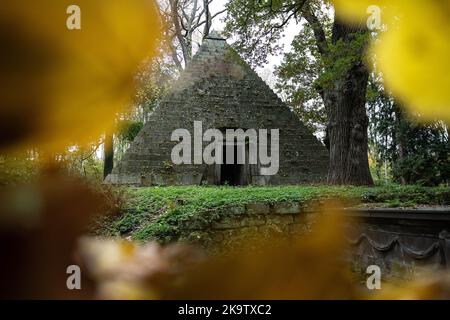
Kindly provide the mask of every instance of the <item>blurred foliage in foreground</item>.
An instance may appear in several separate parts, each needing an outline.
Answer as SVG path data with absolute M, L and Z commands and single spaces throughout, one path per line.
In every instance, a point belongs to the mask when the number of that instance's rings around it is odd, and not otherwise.
M 49 152 L 59 151 L 71 145 L 78 144 L 82 145 L 96 141 L 101 134 L 113 127 L 116 114 L 122 111 L 129 105 L 135 89 L 135 75 L 144 58 L 156 56 L 161 35 L 161 24 L 154 1 L 136 0 L 125 1 L 117 0 L 99 0 L 93 1 L 81 0 L 76 3 L 81 9 L 81 30 L 68 30 L 66 26 L 66 10 L 73 2 L 66 0 L 59 1 L 47 0 L 36 1 L 18 0 L 4 5 L 0 13 L 0 40 L 6 52 L 1 56 L 0 91 L 1 100 L 0 113 L 0 148 L 39 147 Z
M 111 250 L 104 254 L 98 254 L 102 247 L 96 247 L 92 243 L 84 248 L 91 258 L 91 270 L 102 272 L 97 276 L 104 288 L 99 292 L 109 296 L 121 297 L 128 295 L 135 298 L 191 299 L 304 299 L 358 298 L 364 295 L 358 292 L 358 286 L 352 283 L 352 278 L 342 259 L 340 259 L 345 240 L 341 235 L 340 215 L 330 208 L 327 216 L 315 233 L 306 239 L 293 239 L 287 242 L 275 238 L 270 247 L 261 245 L 251 250 L 245 244 L 240 252 L 224 256 L 208 258 L 193 254 L 183 255 L 187 250 L 175 247 L 171 246 L 161 249 L 154 242 L 141 247 L 121 242 L 110 242 L 105 246 Z M 110 259 L 118 259 L 125 265 L 135 266 L 120 271 Z M 146 261 L 150 261 L 150 256 L 152 262 L 145 268 Z M 141 272 L 127 272 L 141 268 Z M 144 255 L 148 255 L 147 259 L 142 259 Z M 253 239 L 258 244 L 258 239 Z
M 345 243 L 342 215 L 331 207 L 324 209 L 324 215 L 312 234 L 304 237 L 281 240 L 277 238 L 261 241 L 255 238 L 239 250 L 227 255 L 206 257 L 197 250 L 179 245 L 160 246 L 153 242 L 140 246 L 134 243 L 108 240 L 86 241 L 81 248 L 94 281 L 99 283 L 97 294 L 99 298 L 166 299 L 450 299 L 450 277 L 448 273 L 435 271 L 411 282 L 383 283 L 380 291 L 368 291 L 349 271 L 348 266 L 342 258 L 345 248 Z
M 332 206 L 324 209 L 323 219 L 309 236 L 287 240 L 274 238 L 269 247 L 256 239 L 237 252 L 213 258 L 205 256 L 202 252 L 195 248 L 178 245 L 161 246 L 151 242 L 143 245 L 121 240 L 103 240 L 88 238 L 79 239 L 93 215 L 106 210 L 107 199 L 94 192 L 82 182 L 69 178 L 57 170 L 48 170 L 36 184 L 17 189 L 13 194 L 1 194 L 2 222 L 0 226 L 1 243 L 9 245 L 4 246 L 0 276 L 2 285 L 0 296 L 6 298 L 88 298 L 111 299 L 205 299 L 221 298 L 272 299 L 296 299 L 435 298 L 449 298 L 447 289 L 450 285 L 445 275 L 434 274 L 424 280 L 406 284 L 388 284 L 377 294 L 366 291 L 352 276 L 341 257 L 345 249 L 341 216 Z M 66 287 L 66 266 L 76 263 L 82 267 L 82 290 L 69 291 Z
M 421 119 L 430 120 L 441 119 L 449 123 L 450 119 L 450 65 L 450 43 L 448 36 L 450 29 L 448 14 L 450 7 L 450 1 L 439 1 L 419 0 L 415 1 L 395 0 L 329 0 L 335 5 L 336 11 L 341 17 L 351 22 L 359 22 L 368 20 L 368 7 L 375 5 L 380 9 L 381 17 L 381 23 L 387 28 L 372 45 L 371 52 L 376 60 L 376 64 L 382 73 L 386 85 L 393 93 L 399 99 L 414 113 L 419 113 Z
M 142 246 L 130 242 L 86 240 L 78 244 L 79 237 L 84 234 L 93 217 L 111 208 L 110 200 L 82 180 L 70 176 L 66 170 L 48 166 L 36 176 L 22 177 L 12 174 L 11 179 L 30 181 L 0 189 L 0 242 L 2 246 L 0 270 L 0 297 L 5 298 L 308 298 L 370 298 L 355 285 L 339 258 L 344 248 L 338 213 L 331 208 L 325 210 L 326 218 L 310 238 L 277 244 L 276 250 L 243 250 L 241 254 L 214 259 L 204 257 L 194 249 L 173 246 L 161 247 L 153 242 Z M 3 5 L 0 14 L 0 41 L 7 50 L 1 61 L 0 89 L 1 97 L 0 120 L 0 148 L 24 151 L 26 147 L 40 148 L 51 154 L 57 150 L 79 143 L 91 143 L 114 124 L 115 113 L 123 110 L 133 93 L 133 78 L 140 62 L 156 49 L 159 27 L 153 1 L 134 0 L 77 1 L 88 13 L 83 32 L 66 31 L 62 15 L 70 1 L 33 1 L 19 0 Z M 436 11 L 441 5 L 436 2 L 419 1 L 420 6 L 411 6 L 404 24 L 392 34 L 402 36 L 417 32 L 431 47 L 426 56 L 419 59 L 410 55 L 416 53 L 414 42 L 404 45 L 393 36 L 388 43 L 399 49 L 391 60 L 388 54 L 382 55 L 386 71 L 391 66 L 420 68 L 419 76 L 409 77 L 409 73 L 398 72 L 406 77 L 390 83 L 399 84 L 398 93 L 403 87 L 405 99 L 412 97 L 426 109 L 420 109 L 424 114 L 448 116 L 448 45 L 437 46 L 447 39 L 448 21 L 440 19 L 446 10 Z M 434 274 L 428 278 L 382 291 L 379 298 L 448 298 L 448 275 Z M 66 268 L 75 263 L 82 266 L 82 291 L 68 291 Z M 442 26 L 436 33 L 431 32 L 435 26 Z M 423 91 L 416 84 L 423 85 Z

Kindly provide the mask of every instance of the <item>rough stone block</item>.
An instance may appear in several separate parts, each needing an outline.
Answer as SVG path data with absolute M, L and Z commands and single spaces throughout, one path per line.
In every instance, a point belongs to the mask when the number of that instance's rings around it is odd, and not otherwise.
M 239 228 L 240 226 L 240 219 L 227 217 L 217 221 L 213 222 L 212 224 L 212 228 L 215 229 L 228 229 Z
M 224 240 L 224 236 L 222 232 L 215 232 L 211 233 L 211 240 L 216 242 L 220 242 Z
M 235 238 L 241 237 L 243 234 L 242 229 L 244 228 L 240 228 L 236 229 L 227 229 L 223 231 L 224 240 L 229 240 Z
M 293 223 L 293 216 L 289 215 L 271 215 L 267 217 L 267 223 L 270 223 L 280 225 L 287 225 Z
M 245 214 L 246 210 L 245 206 L 241 205 L 236 205 L 238 206 L 232 206 L 226 207 L 221 209 L 221 212 L 228 214 L 238 215 L 243 214 Z
M 198 220 L 183 220 L 179 222 L 179 225 L 180 229 L 187 230 L 198 230 L 205 229 L 206 227 L 206 226 L 198 222 Z
M 296 203 L 284 202 L 282 203 L 278 203 L 274 205 L 274 213 L 279 214 L 295 214 L 300 212 L 301 211 L 301 207 L 299 203 Z
M 305 216 L 305 221 L 306 219 L 307 223 L 313 223 L 317 220 L 318 216 L 318 214 L 314 213 L 307 213 Z
M 295 224 L 291 224 L 287 227 L 289 228 L 289 233 L 293 235 L 301 235 L 308 234 L 311 230 L 311 229 L 307 224 L 297 223 L 293 223 Z
M 106 177 L 105 182 L 106 183 L 114 184 L 135 185 L 140 185 L 141 183 L 141 175 L 139 174 L 119 174 L 111 173 Z
M 304 204 L 302 207 L 302 212 L 306 212 L 311 213 L 316 212 L 320 210 L 318 207 L 319 207 L 319 204 L 317 203 L 311 203 L 307 204 Z
M 305 223 L 307 222 L 306 215 L 304 214 L 295 214 L 297 215 L 293 215 L 293 223 L 299 224 L 298 223 L 302 224 L 300 223 Z
M 246 210 L 248 214 L 269 214 L 271 210 L 270 211 L 270 206 L 269 204 L 259 203 L 252 203 L 254 204 L 250 204 L 246 205 Z
M 284 233 L 284 229 L 279 225 L 271 224 L 267 224 L 269 225 L 265 225 L 258 227 L 258 232 L 263 235 L 278 235 L 282 233 Z
M 242 219 L 240 225 L 243 227 L 257 226 L 264 225 L 266 222 L 265 216 L 259 215 L 260 216 L 244 217 Z

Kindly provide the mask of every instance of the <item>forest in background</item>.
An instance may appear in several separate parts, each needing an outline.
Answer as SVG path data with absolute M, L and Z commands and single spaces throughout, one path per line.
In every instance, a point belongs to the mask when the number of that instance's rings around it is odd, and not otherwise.
M 434 186 L 448 184 L 450 175 L 450 150 L 448 125 L 439 119 L 423 122 L 420 113 L 407 112 L 403 103 L 396 99 L 386 87 L 373 59 L 366 59 L 363 55 L 369 41 L 375 41 L 385 29 L 344 28 L 342 23 L 334 18 L 334 8 L 326 1 L 257 1 L 248 3 L 242 0 L 227 0 L 225 9 L 211 13 L 215 1 L 185 0 L 160 0 L 158 4 L 159 16 L 164 23 L 163 38 L 157 58 L 144 61 L 135 77 L 135 92 L 133 101 L 126 112 L 113 112 L 114 127 L 97 140 L 84 145 L 73 145 L 50 156 L 36 147 L 0 156 L 0 185 L 12 184 L 32 179 L 40 168 L 39 163 L 50 161 L 60 164 L 72 174 L 83 176 L 94 182 L 101 182 L 117 163 L 174 81 L 188 64 L 202 40 L 214 27 L 217 20 L 225 25 L 224 33 L 232 45 L 251 66 L 264 66 L 269 56 L 280 55 L 283 59 L 276 67 L 275 78 L 270 80 L 278 94 L 308 127 L 329 149 L 330 135 L 336 146 L 333 152 L 352 153 L 351 149 L 360 150 L 357 167 L 345 169 L 345 163 L 334 163 L 335 154 L 331 154 L 331 166 L 334 171 L 329 173 L 330 182 L 340 184 L 371 184 L 372 176 L 377 184 L 395 183 Z M 293 38 L 289 51 L 283 51 L 279 44 L 288 25 L 296 25 L 297 34 Z M 360 136 L 348 145 L 344 143 L 353 137 L 343 137 L 337 128 L 348 122 L 356 122 L 353 127 Z M 347 180 L 350 171 L 352 176 L 359 176 L 359 180 Z M 360 107 L 351 109 L 351 113 L 343 112 L 350 105 Z M 340 114 L 348 114 L 347 118 L 343 118 L 333 110 L 339 110 Z M 369 167 L 371 178 L 365 170 L 365 166 Z

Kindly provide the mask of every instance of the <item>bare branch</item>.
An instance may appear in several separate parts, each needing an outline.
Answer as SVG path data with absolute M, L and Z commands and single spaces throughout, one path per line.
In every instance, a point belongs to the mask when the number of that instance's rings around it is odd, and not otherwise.
M 168 0 L 170 1 L 171 13 L 172 20 L 175 28 L 175 32 L 178 40 L 181 46 L 182 51 L 184 60 L 186 62 L 189 58 L 188 49 L 184 40 L 180 24 L 178 13 L 178 0 Z

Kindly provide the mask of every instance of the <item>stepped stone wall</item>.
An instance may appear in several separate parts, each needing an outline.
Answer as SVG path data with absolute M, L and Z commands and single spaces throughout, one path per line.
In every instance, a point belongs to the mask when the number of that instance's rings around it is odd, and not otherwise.
M 328 152 L 322 143 L 317 140 L 269 87 L 239 56 L 222 38 L 207 38 L 190 64 L 173 85 L 170 91 L 153 113 L 149 120 L 134 140 L 120 163 L 106 179 L 106 183 L 140 186 L 163 185 L 197 185 L 202 183 L 217 184 L 217 165 L 195 164 L 174 165 L 171 161 L 171 150 L 178 142 L 171 142 L 171 134 L 175 129 L 184 128 L 193 134 L 193 121 L 203 121 L 203 132 L 210 128 L 221 129 L 225 128 L 260 129 L 279 129 L 280 139 L 279 150 L 280 164 L 278 173 L 272 176 L 260 175 L 259 165 L 250 165 L 247 174 L 248 184 L 260 185 L 279 184 L 299 184 L 325 180 L 328 164 Z M 203 142 L 203 148 L 210 143 Z
M 317 205 L 308 207 L 304 204 L 288 202 L 279 202 L 274 204 L 262 203 L 256 203 L 232 206 L 219 209 L 219 213 L 216 208 L 211 212 L 203 213 L 209 216 L 218 216 L 207 223 L 200 217 L 194 218 L 184 221 L 180 221 L 178 228 L 180 236 L 179 241 L 186 241 L 192 243 L 196 243 L 209 248 L 224 247 L 226 248 L 235 244 L 240 245 L 245 237 L 250 236 L 256 236 L 260 237 L 269 236 L 303 235 L 308 234 L 317 218 Z

